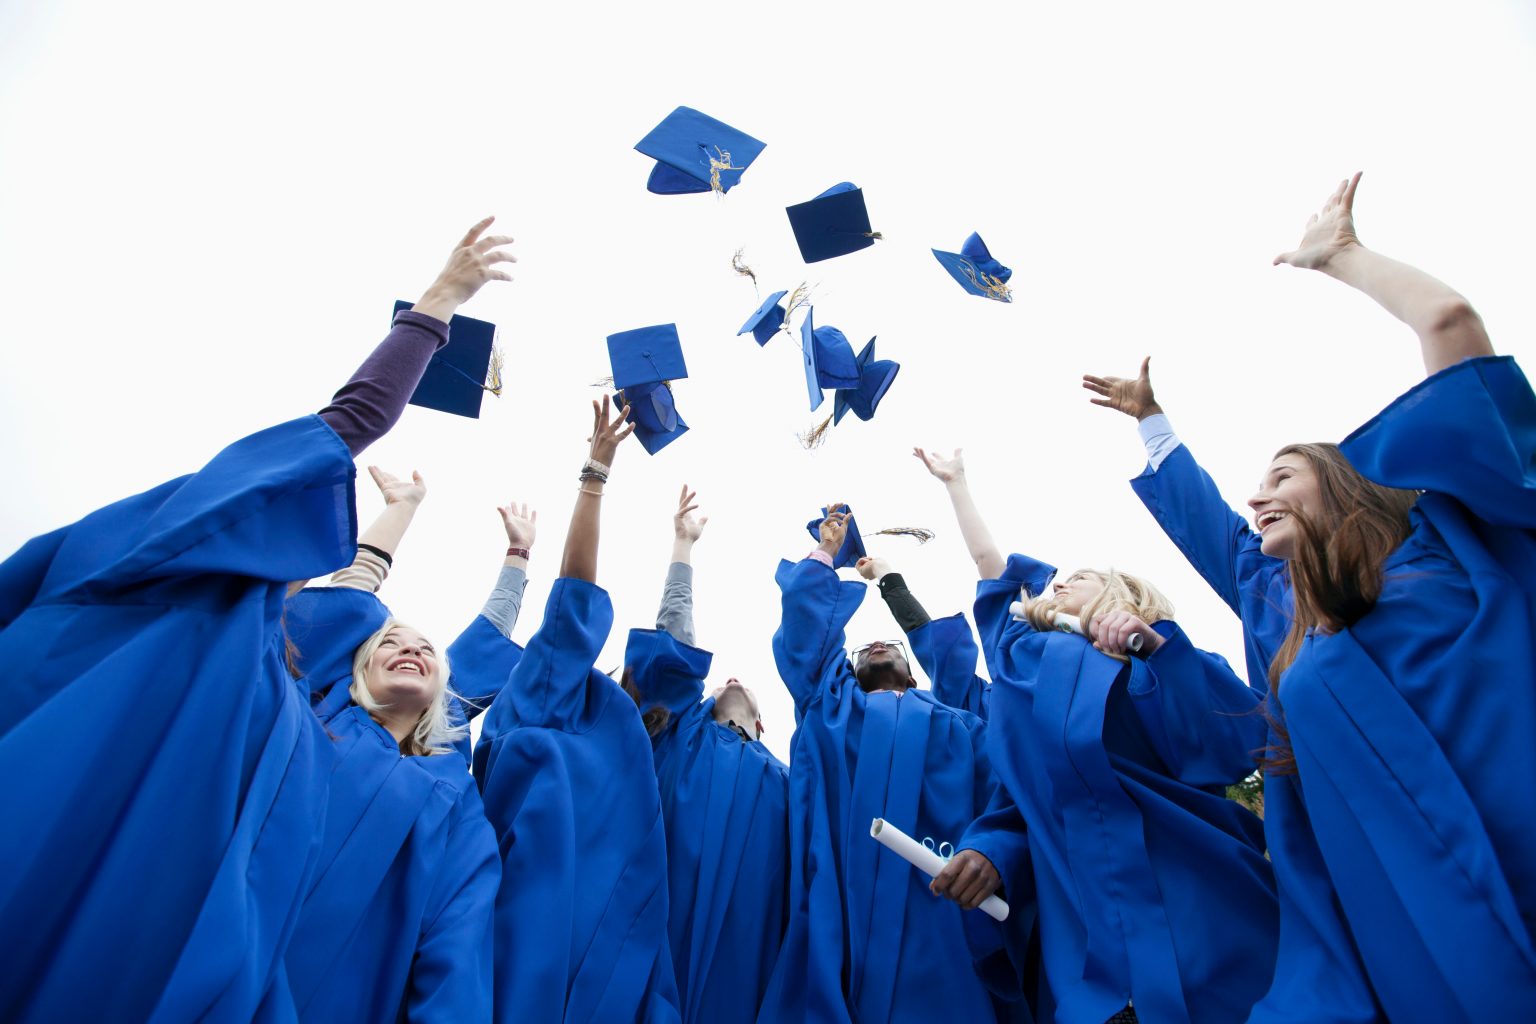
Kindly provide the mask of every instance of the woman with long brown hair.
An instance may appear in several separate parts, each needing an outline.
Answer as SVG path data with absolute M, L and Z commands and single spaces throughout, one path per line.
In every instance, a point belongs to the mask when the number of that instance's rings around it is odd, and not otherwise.
M 1300 245 L 1274 262 L 1321 271 L 1363 291 L 1417 332 L 1429 377 L 1338 445 L 1290 445 L 1274 456 L 1250 504 L 1254 527 L 1226 506 L 1160 417 L 1145 368 L 1136 380 L 1085 377 L 1099 402 L 1140 419 L 1152 464 L 1134 486 L 1172 538 L 1244 620 L 1254 681 L 1269 679 L 1272 731 L 1265 786 L 1266 830 L 1281 892 L 1282 938 L 1275 983 L 1251 1021 L 1471 1021 L 1529 1018 L 1536 1010 L 1536 821 L 1507 813 L 1508 793 L 1536 781 L 1536 651 L 1532 640 L 1536 553 L 1536 492 L 1529 475 L 1536 448 L 1536 397 L 1513 359 L 1495 356 L 1481 321 L 1464 298 L 1441 282 L 1360 245 L 1351 213 L 1359 175 L 1342 184 L 1308 225 Z

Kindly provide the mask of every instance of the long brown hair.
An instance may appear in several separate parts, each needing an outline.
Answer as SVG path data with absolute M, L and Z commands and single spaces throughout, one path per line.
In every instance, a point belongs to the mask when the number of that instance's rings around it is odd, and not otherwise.
M 654 738 L 666 729 L 671 717 L 671 711 L 658 703 L 647 709 L 643 707 L 643 697 L 633 680 L 630 668 L 625 665 L 620 680 L 620 686 L 641 710 L 642 723 L 649 737 Z
M 1290 630 L 1269 668 L 1270 695 L 1265 709 L 1278 741 L 1265 752 L 1264 769 L 1279 774 L 1295 773 L 1295 764 L 1282 715 L 1279 693 L 1279 680 L 1294 661 L 1307 635 L 1314 630 L 1331 633 L 1350 627 L 1373 608 L 1382 591 L 1384 562 L 1410 536 L 1409 511 L 1418 496 L 1416 491 L 1384 487 L 1367 480 L 1347 461 L 1335 443 L 1288 444 L 1273 456 L 1300 455 L 1308 461 L 1317 478 L 1321 509 L 1310 517 L 1293 508 L 1286 509 L 1299 530 L 1296 551 L 1288 563 L 1294 606 Z

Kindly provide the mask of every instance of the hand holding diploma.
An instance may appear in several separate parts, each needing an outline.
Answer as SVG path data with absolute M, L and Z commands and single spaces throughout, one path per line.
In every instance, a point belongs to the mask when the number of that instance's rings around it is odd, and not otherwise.
M 930 888 L 935 894 L 949 897 L 966 909 L 980 909 L 999 923 L 1007 919 L 1009 912 L 1008 904 L 994 894 L 1000 883 L 997 871 L 985 857 L 975 851 L 962 850 L 947 862 L 934 851 L 920 844 L 884 819 L 876 818 L 872 821 L 870 835 L 878 842 L 934 880 Z

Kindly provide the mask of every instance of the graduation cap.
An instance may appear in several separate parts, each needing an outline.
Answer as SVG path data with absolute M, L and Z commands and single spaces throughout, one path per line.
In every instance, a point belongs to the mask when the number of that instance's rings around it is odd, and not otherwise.
M 622 332 L 608 336 L 607 341 L 614 386 L 617 390 L 616 401 L 620 408 L 630 407 L 635 435 L 648 453 L 654 454 L 689 429 L 678 414 L 669 381 L 688 377 L 676 324 L 665 324 Z
M 633 148 L 657 161 L 647 183 L 647 190 L 656 194 L 684 194 L 714 191 L 723 194 L 739 183 L 743 172 L 765 148 L 765 143 L 689 107 L 679 106 Z
M 770 295 L 748 319 L 737 333 L 737 337 L 750 331 L 760 346 L 766 345 L 782 326 L 787 316 L 787 310 L 779 304 L 779 300 L 788 294 L 787 290 L 781 290 Z
M 933 253 L 939 262 L 969 294 L 1011 303 L 1011 290 L 1005 285 L 1013 272 L 993 258 L 978 233 L 973 232 L 964 243 L 959 254 L 933 249 Z
M 841 182 L 809 201 L 788 207 L 786 211 L 804 261 L 812 263 L 847 254 L 872 246 L 882 235 L 872 230 L 862 191 L 851 183 Z
M 808 309 L 801 327 L 801 345 L 811 410 L 817 409 L 824 401 L 823 388 L 841 389 L 858 387 L 860 379 L 858 362 L 845 335 L 835 327 L 813 327 L 813 309 Z
M 502 359 L 495 347 L 496 326 L 491 323 L 455 314 L 449 321 L 449 342 L 433 354 L 409 400 L 410 404 L 472 418 L 479 418 L 482 395 L 487 391 L 499 396 L 502 390 Z M 396 300 L 394 314 L 410 309 L 414 303 Z
M 876 408 L 893 382 L 901 366 L 892 360 L 875 360 L 875 341 L 873 337 L 857 356 L 859 383 L 855 388 L 838 390 L 834 396 L 834 424 L 839 423 L 847 412 L 852 411 L 859 419 L 867 421 L 873 418 Z
M 833 569 L 842 568 L 854 564 L 861 558 L 866 557 L 866 551 L 856 523 L 848 506 L 842 504 L 841 509 L 848 514 L 845 537 L 841 547 L 833 558 Z M 813 539 L 820 541 L 819 527 L 828 515 L 828 509 L 823 507 L 821 516 L 812 520 L 806 526 Z

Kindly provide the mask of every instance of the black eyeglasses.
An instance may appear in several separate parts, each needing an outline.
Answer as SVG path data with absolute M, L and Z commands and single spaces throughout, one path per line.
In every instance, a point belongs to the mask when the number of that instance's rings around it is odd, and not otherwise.
M 900 640 L 892 641 L 877 641 L 869 643 L 849 651 L 849 657 L 856 664 L 873 647 L 878 645 L 893 649 L 899 652 L 904 660 L 910 661 L 904 641 Z

